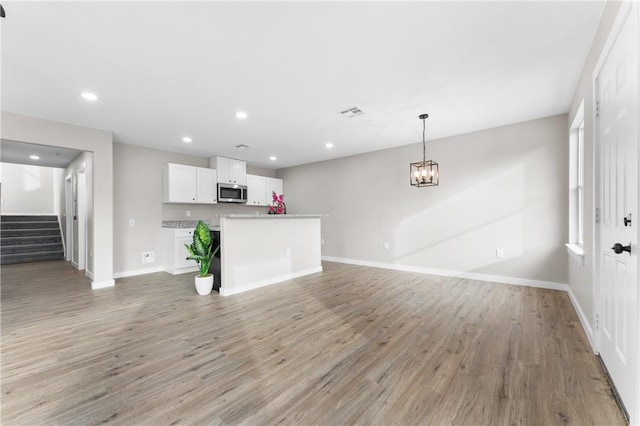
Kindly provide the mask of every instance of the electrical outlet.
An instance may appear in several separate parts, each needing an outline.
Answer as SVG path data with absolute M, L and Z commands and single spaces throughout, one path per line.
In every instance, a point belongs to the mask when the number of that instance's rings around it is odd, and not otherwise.
M 129 219 L 129 227 L 135 227 L 135 219 Z
M 384 242 L 383 245 L 384 250 L 389 250 L 389 242 Z
M 153 263 L 155 260 L 155 253 L 153 252 L 142 252 L 142 263 Z
M 191 212 L 190 210 L 186 210 L 186 217 L 190 217 L 191 216 Z
M 286 250 L 286 255 L 287 257 L 291 257 L 291 250 L 292 249 L 288 248 Z
M 496 251 L 496 258 L 504 258 L 504 249 L 500 248 L 497 248 Z
M 321 245 L 324 245 L 325 241 L 323 237 L 321 240 Z

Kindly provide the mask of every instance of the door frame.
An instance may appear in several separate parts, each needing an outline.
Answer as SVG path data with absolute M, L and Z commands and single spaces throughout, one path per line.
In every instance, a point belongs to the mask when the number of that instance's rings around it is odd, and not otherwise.
M 636 31 L 638 35 L 638 46 L 640 50 L 640 5 L 636 5 L 634 12 L 632 8 L 632 3 L 628 1 L 623 1 L 620 6 L 616 18 L 594 68 L 592 77 L 593 121 L 592 131 L 593 139 L 592 149 L 593 167 L 592 179 L 594 191 L 593 196 L 595 209 L 601 209 L 602 204 L 601 171 L 601 161 L 600 157 L 601 147 L 601 141 L 599 137 L 599 125 L 596 119 L 598 92 L 597 80 L 608 56 L 630 14 L 635 12 L 638 16 L 638 27 Z M 596 210 L 595 215 L 596 220 L 592 221 L 593 241 L 592 296 L 593 300 L 594 350 L 599 354 L 603 344 L 599 330 L 599 319 L 602 312 L 602 305 L 603 301 L 600 296 L 601 263 L 599 254 L 602 249 L 602 245 L 599 226 L 598 210 Z M 640 378 L 635 376 L 636 401 L 626 401 L 640 407 Z M 636 243 L 632 245 L 637 251 L 640 238 L 640 226 L 636 226 L 637 232 Z M 635 339 L 634 345 L 640 348 L 640 334 Z M 640 419 L 629 419 L 632 424 L 640 424 Z M 640 262 L 638 262 L 637 274 L 640 278 Z M 639 184 L 637 198 L 640 203 L 640 186 Z M 640 85 L 636 95 L 640 102 Z M 640 309 L 638 309 L 637 320 L 640 324 Z M 638 135 L 640 140 L 640 118 L 637 123 L 639 127 Z M 639 290 L 637 303 L 640 307 L 640 292 Z M 638 165 L 640 171 L 640 155 L 638 155 Z M 640 75 L 638 79 L 640 83 Z
M 72 182 L 73 174 L 66 175 L 64 182 L 65 186 L 65 260 L 67 261 L 72 261 L 73 243 L 73 193 Z
M 85 270 L 86 266 L 87 252 L 86 213 L 87 196 L 86 185 L 86 172 L 85 167 L 77 171 L 77 187 L 78 231 L 78 262 L 77 260 L 78 270 Z

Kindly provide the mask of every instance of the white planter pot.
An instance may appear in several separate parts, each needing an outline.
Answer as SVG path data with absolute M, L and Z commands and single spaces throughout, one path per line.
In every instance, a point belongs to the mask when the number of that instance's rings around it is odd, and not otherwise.
M 208 275 L 204 277 L 200 277 L 199 275 L 195 276 L 195 282 L 196 290 L 199 295 L 207 295 L 211 293 L 213 286 L 213 278 L 214 278 L 212 274 L 208 274 Z

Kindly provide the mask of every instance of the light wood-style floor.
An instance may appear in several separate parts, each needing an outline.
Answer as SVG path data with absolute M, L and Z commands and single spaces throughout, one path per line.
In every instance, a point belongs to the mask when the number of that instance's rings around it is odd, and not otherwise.
M 546 424 L 612 425 L 625 424 L 597 361 L 591 350 L 567 295 L 561 292 L 329 263 L 324 272 L 230 297 L 196 295 L 191 274 L 176 276 L 160 273 L 118 280 L 115 288 L 91 291 L 87 279 L 63 261 L 2 267 L 1 421 L 3 425 L 98 424 L 102 423 L 163 425 L 176 424 L 377 424 L 541 425 Z

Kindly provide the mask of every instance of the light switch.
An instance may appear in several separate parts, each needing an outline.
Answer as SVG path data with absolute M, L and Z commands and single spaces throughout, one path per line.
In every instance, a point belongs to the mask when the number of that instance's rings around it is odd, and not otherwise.
M 135 220 L 133 219 L 129 219 L 129 226 L 131 227 L 135 227 Z

